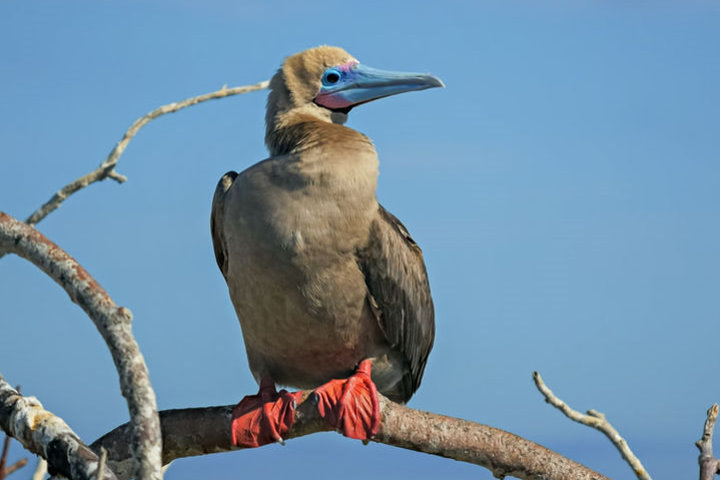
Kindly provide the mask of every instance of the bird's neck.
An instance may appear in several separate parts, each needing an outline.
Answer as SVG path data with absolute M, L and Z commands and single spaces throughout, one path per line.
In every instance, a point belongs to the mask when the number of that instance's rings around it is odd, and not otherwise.
M 362 148 L 374 151 L 374 147 L 369 139 L 361 133 L 342 125 L 348 117 L 344 114 L 328 112 L 327 118 L 321 118 L 314 114 L 300 110 L 296 110 L 276 115 L 267 119 L 265 142 L 272 156 L 282 155 L 299 152 L 310 148 L 338 146 L 342 145 L 353 149 Z
M 374 146 L 369 138 L 361 133 L 345 126 L 320 120 L 312 116 L 296 116 L 292 122 L 283 122 L 267 134 L 266 141 L 272 157 L 278 157 L 286 167 L 302 176 L 309 185 L 321 192 L 320 198 L 334 197 L 338 199 L 349 208 L 356 208 L 358 204 L 375 204 L 379 161 Z

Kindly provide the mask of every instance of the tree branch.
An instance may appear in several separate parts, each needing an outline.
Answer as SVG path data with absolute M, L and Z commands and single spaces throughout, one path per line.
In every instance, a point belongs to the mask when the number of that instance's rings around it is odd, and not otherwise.
M 0 212 L 0 249 L 16 254 L 32 262 L 66 290 L 72 301 L 80 306 L 92 320 L 108 346 L 119 375 L 121 391 L 127 401 L 133 428 L 132 442 L 135 461 L 134 477 L 140 479 L 161 479 L 161 437 L 155 395 L 151 385 L 147 368 L 131 330 L 132 315 L 127 308 L 117 306 L 108 294 L 93 278 L 89 273 L 68 254 L 32 227 Z
M 75 480 L 95 480 L 100 477 L 106 480 L 116 480 L 115 474 L 106 468 L 103 478 L 96 475 L 99 462 L 97 455 L 87 447 L 62 419 L 45 410 L 35 397 L 22 397 L 0 374 L 0 427 L 8 434 L 14 437 L 28 450 L 48 459 L 53 468 L 66 477 Z
M 121 156 L 134 136 L 139 132 L 141 128 L 160 116 L 178 111 L 191 106 L 208 101 L 265 89 L 269 86 L 268 80 L 251 85 L 228 88 L 224 87 L 217 91 L 189 98 L 183 101 L 161 106 L 136 119 L 116 144 L 103 162 L 93 171 L 69 183 L 56 192 L 53 196 L 26 219 L 25 223 L 35 225 L 58 208 L 71 195 L 93 183 L 110 178 L 121 184 L 128 179 L 114 170 Z M 7 253 L 4 249 L 0 249 L 0 259 Z
M 3 444 L 2 453 L 0 457 L 0 480 L 4 479 L 3 472 L 7 463 L 7 459 L 9 452 L 10 440 L 10 436 L 6 434 Z
M 713 431 L 718 415 L 718 404 L 715 404 L 708 409 L 702 436 L 696 445 L 700 451 L 699 459 L 700 473 L 699 480 L 712 480 L 716 474 L 720 474 L 720 460 L 716 459 L 713 452 L 712 441 Z
M 546 386 L 538 372 L 533 372 L 533 378 L 538 389 L 543 395 L 548 403 L 557 408 L 570 419 L 574 421 L 596 429 L 605 434 L 608 438 L 619 451 L 621 455 L 633 470 L 639 480 L 651 480 L 650 476 L 647 472 L 638 458 L 634 455 L 626 441 L 605 417 L 605 415 L 595 410 L 588 410 L 587 415 L 579 412 L 573 409 L 560 399 Z
M 8 467 L 4 467 L 0 472 L 0 480 L 7 478 L 11 474 L 18 470 L 26 465 L 28 461 L 27 458 L 22 458 L 24 459 L 19 460 Z
M 3 443 L 2 452 L 0 456 L 0 480 L 3 480 L 6 476 L 5 471 L 9 452 L 10 442 L 11 437 L 6 433 Z
M 253 85 L 228 88 L 224 87 L 217 91 L 193 97 L 180 102 L 176 102 L 158 107 L 139 118 L 131 125 L 97 169 L 79 178 L 65 186 L 26 219 L 26 223 L 35 225 L 59 207 L 66 198 L 93 183 L 109 178 L 121 183 L 128 179 L 124 176 L 119 174 L 114 170 L 121 156 L 134 136 L 146 125 L 153 120 L 163 115 L 176 112 L 188 107 L 211 100 L 247 93 L 267 88 L 269 84 L 268 80 Z
M 47 473 L 47 462 L 43 457 L 38 457 L 38 462 L 35 470 L 30 480 L 42 480 Z M 96 477 L 99 478 L 99 476 Z
M 459 419 L 416 410 L 395 403 L 380 395 L 382 421 L 379 433 L 372 441 L 480 465 L 491 470 L 496 477 L 511 476 L 523 479 L 566 480 L 607 480 L 605 477 L 544 447 L 507 432 L 491 427 Z M 167 464 L 174 459 L 236 450 L 231 443 L 230 425 L 233 405 L 160 411 L 163 436 L 163 463 Z M 108 450 L 108 464 L 121 480 L 128 479 L 132 455 L 127 446 L 130 425 L 126 424 L 116 428 L 93 443 L 90 447 L 97 452 L 102 447 Z M 331 429 L 318 414 L 316 397 L 306 390 L 295 411 L 295 423 L 285 438 L 290 439 Z

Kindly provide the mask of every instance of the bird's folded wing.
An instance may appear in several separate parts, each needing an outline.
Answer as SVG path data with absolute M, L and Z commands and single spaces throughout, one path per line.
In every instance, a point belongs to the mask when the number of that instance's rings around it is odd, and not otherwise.
M 373 223 L 368 246 L 358 253 L 358 263 L 365 276 L 371 303 L 375 303 L 378 321 L 390 344 L 395 350 L 404 355 L 409 367 L 409 377 L 404 380 L 407 398 L 419 387 L 428 356 L 434 342 L 434 309 L 426 270 L 421 250 L 400 221 L 380 205 L 378 216 Z
M 227 281 L 227 248 L 223 228 L 225 195 L 231 186 L 238 174 L 232 170 L 222 176 L 215 190 L 212 204 L 211 221 L 211 232 L 216 260 L 221 272 Z

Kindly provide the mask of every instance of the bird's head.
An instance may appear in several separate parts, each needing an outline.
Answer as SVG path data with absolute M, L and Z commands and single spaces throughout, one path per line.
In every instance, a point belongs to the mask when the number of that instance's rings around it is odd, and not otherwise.
M 411 73 L 380 70 L 365 66 L 341 48 L 326 46 L 321 46 L 298 53 L 287 58 L 270 83 L 271 92 L 268 98 L 267 120 L 269 128 L 277 122 L 277 117 L 292 111 L 313 116 L 334 123 L 344 123 L 347 113 L 355 106 L 381 98 L 405 92 L 444 86 L 440 78 L 427 74 Z

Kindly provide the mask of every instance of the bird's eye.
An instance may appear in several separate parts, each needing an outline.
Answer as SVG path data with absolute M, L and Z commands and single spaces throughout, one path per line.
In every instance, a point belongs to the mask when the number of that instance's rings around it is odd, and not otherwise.
M 322 80 L 323 85 L 328 86 L 334 85 L 340 80 L 341 76 L 341 72 L 334 68 L 332 68 L 325 71 L 323 75 Z

